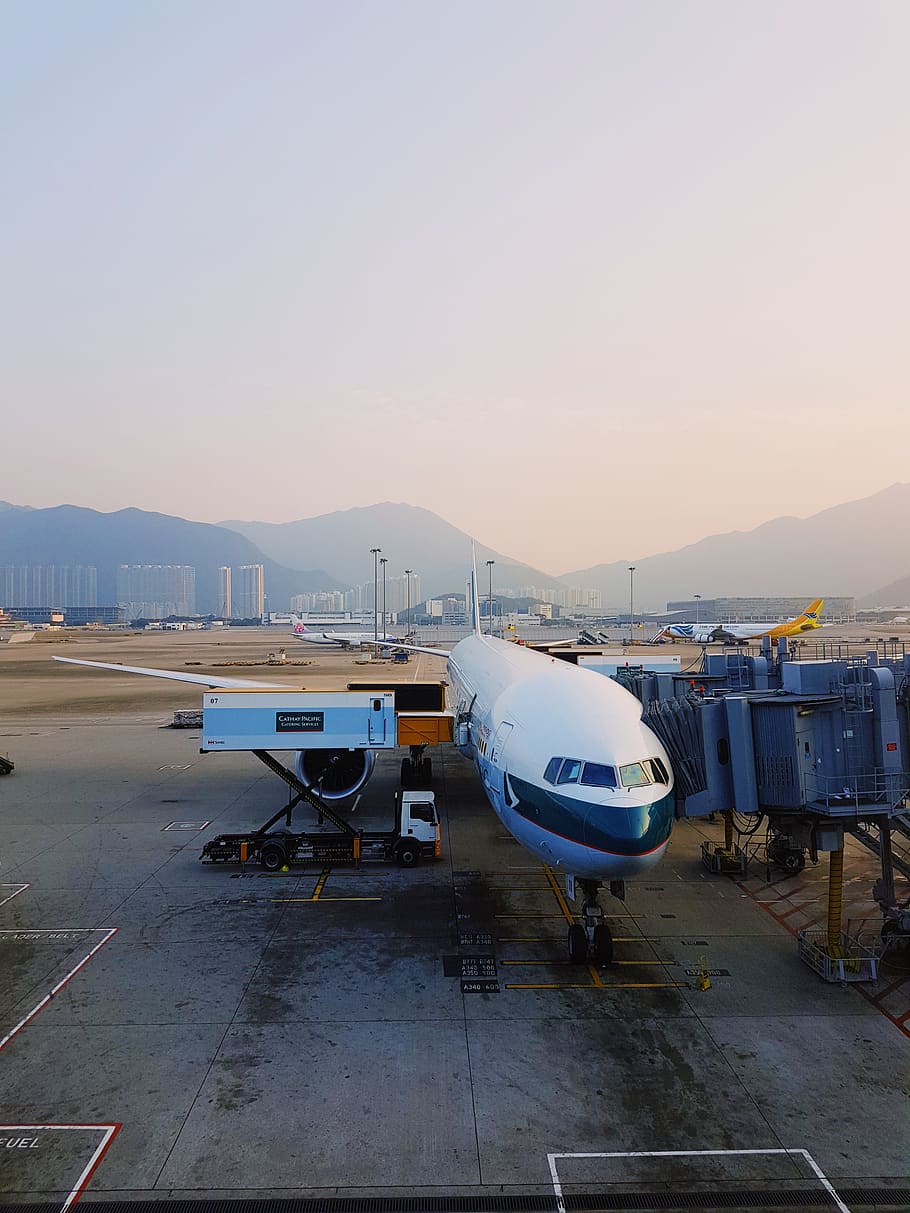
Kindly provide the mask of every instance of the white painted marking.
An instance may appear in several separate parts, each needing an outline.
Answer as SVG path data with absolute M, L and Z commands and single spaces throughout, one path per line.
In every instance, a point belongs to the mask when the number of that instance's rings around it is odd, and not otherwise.
M 648 1151 L 551 1153 L 547 1156 L 558 1213 L 567 1213 L 556 1163 L 557 1159 L 636 1158 L 698 1157 L 717 1156 L 796 1155 L 804 1158 L 834 1202 L 840 1213 L 850 1213 L 849 1208 L 844 1204 L 827 1178 L 807 1150 L 799 1148 L 776 1148 L 772 1149 L 740 1149 Z
M 184 771 L 190 769 L 192 764 L 187 764 L 183 765 L 177 764 L 167 764 L 169 765 L 164 765 L 157 768 L 158 771 Z
M 74 1205 L 81 1195 L 110 1143 L 121 1127 L 119 1123 L 113 1124 L 52 1124 L 0 1125 L 0 1132 L 10 1131 L 14 1132 L 81 1131 L 103 1132 L 103 1136 L 60 1209 L 59 1213 L 64 1213 Z
M 12 888 L 15 891 L 0 899 L 0 907 L 6 904 L 19 894 L 32 886 L 28 882 L 20 885 L 0 885 L 0 890 Z
M 211 825 L 211 820 L 207 820 L 202 822 L 184 822 L 174 821 L 169 823 L 161 829 L 163 833 L 171 830 L 182 831 L 200 831 Z
M 8 1033 L 0 1041 L 0 1051 L 31 1021 L 88 962 L 120 929 L 115 927 L 110 929 L 99 928 L 73 929 L 82 932 L 105 931 L 104 938 L 90 950 L 68 974 L 50 990 L 28 1014 Z M 36 931 L 28 934 L 37 935 L 58 935 L 62 933 L 53 931 Z M 21 933 L 10 931 L 1 931 L 2 935 L 16 935 Z

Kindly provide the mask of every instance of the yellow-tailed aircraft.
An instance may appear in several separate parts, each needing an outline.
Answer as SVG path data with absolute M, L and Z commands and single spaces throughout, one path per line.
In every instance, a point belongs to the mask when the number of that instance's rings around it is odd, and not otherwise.
M 775 644 L 780 636 L 790 637 L 821 627 L 820 617 L 824 604 L 824 599 L 818 599 L 810 603 L 807 609 L 793 619 L 776 625 L 719 623 L 707 621 L 695 623 L 679 623 L 667 625 L 655 638 L 671 637 L 703 644 L 718 642 L 743 641 L 769 636 Z

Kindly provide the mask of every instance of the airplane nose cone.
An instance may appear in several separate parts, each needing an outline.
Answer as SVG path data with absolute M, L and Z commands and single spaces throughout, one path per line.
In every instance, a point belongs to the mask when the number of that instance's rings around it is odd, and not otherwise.
M 632 856 L 645 856 L 664 846 L 669 838 L 674 818 L 673 794 L 668 794 L 654 802 L 628 807 L 615 805 L 586 805 L 583 839 L 586 845 L 617 854 Z

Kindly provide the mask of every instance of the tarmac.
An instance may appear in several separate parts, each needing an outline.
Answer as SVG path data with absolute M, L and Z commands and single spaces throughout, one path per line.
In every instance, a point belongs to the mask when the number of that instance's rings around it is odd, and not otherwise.
M 17 764 L 0 786 L 0 1204 L 66 1209 L 73 1203 L 304 1199 L 308 1209 L 404 1208 L 477 1209 L 830 1207 L 907 1209 L 910 1198 L 910 982 L 900 968 L 885 968 L 875 983 L 826 983 L 798 958 L 795 929 L 825 920 L 825 863 L 791 878 L 754 857 L 744 877 L 712 876 L 700 861 L 702 841 L 722 839 L 722 825 L 704 820 L 677 823 L 666 860 L 645 880 L 629 884 L 625 902 L 602 896 L 617 945 L 610 968 L 569 965 L 564 948 L 568 913 L 561 879 L 520 849 L 489 808 L 470 765 L 450 746 L 433 754 L 434 786 L 443 824 L 442 859 L 416 867 L 296 868 L 270 876 L 257 866 L 201 865 L 201 844 L 215 834 L 258 826 L 286 801 L 286 788 L 248 754 L 199 754 L 199 731 L 168 728 L 174 710 L 200 706 L 200 688 L 56 665 L 51 652 L 174 669 L 212 669 L 222 661 L 263 661 L 228 673 L 316 688 L 367 676 L 407 680 L 444 676 L 437 658 L 362 667 L 356 654 L 289 651 L 311 666 L 267 669 L 265 653 L 284 639 L 254 630 L 229 636 L 203 633 L 31 643 L 0 649 L 0 749 Z M 847 859 L 847 914 L 874 922 L 875 858 L 851 842 Z M 355 815 L 365 825 L 388 824 L 399 761 L 383 753 Z

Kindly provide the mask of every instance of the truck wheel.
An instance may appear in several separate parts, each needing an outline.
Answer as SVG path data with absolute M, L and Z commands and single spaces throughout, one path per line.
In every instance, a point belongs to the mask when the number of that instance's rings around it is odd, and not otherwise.
M 420 852 L 418 844 L 412 840 L 402 839 L 397 844 L 395 850 L 395 857 L 398 864 L 403 867 L 412 867 L 417 865 L 420 857 Z
M 430 790 L 432 786 L 432 760 L 428 757 L 421 761 L 419 769 L 420 785 L 423 790 Z
M 279 841 L 275 840 L 266 842 L 261 846 L 259 855 L 261 866 L 267 871 L 273 872 L 278 871 L 287 863 L 287 857 L 284 844 Z

